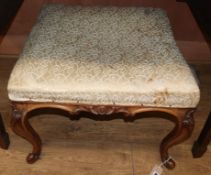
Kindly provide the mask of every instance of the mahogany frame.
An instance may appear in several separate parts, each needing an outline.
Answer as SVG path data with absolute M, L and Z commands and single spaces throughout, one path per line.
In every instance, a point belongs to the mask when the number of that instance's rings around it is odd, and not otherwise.
M 29 101 L 23 102 L 12 101 L 12 114 L 11 125 L 12 129 L 16 134 L 25 139 L 32 144 L 33 148 L 32 152 L 27 155 L 26 161 L 29 163 L 33 163 L 38 160 L 41 153 L 42 147 L 42 143 L 40 137 L 32 127 L 29 122 L 29 117 L 28 113 L 36 109 L 49 108 L 54 108 L 63 110 L 68 112 L 72 115 L 73 114 L 77 114 L 80 112 L 90 112 L 94 114 L 101 115 L 108 115 L 118 113 L 124 114 L 125 118 L 130 118 L 135 116 L 136 114 L 144 112 L 150 112 L 154 111 L 162 112 L 170 114 L 168 118 L 169 120 L 174 122 L 175 126 L 173 130 L 161 141 L 160 148 L 160 154 L 162 162 L 168 159 L 170 160 L 166 162 L 165 165 L 168 169 L 173 169 L 175 166 L 175 162 L 169 158 L 169 154 L 168 152 L 169 148 L 182 142 L 190 137 L 193 130 L 194 125 L 193 114 L 196 108 L 176 108 L 168 107 L 170 108 L 160 107 L 131 106 L 107 105 L 99 105 L 77 104 L 73 104 L 50 102 L 33 102 Z

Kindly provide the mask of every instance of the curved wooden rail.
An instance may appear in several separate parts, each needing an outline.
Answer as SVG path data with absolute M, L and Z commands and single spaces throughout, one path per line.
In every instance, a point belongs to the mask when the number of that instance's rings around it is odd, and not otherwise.
M 11 126 L 14 132 L 31 143 L 33 147 L 32 153 L 27 156 L 27 163 L 34 163 L 39 157 L 41 153 L 41 140 L 39 136 L 36 132 L 32 127 L 28 121 L 29 117 L 28 113 L 32 111 L 37 109 L 48 108 L 54 108 L 64 110 L 72 114 L 77 114 L 81 112 L 90 112 L 94 114 L 101 115 L 108 115 L 118 113 L 122 113 L 126 117 L 134 117 L 136 114 L 144 112 L 162 112 L 170 114 L 168 119 L 174 122 L 175 126 L 173 130 L 163 139 L 160 145 L 160 151 L 161 159 L 163 162 L 169 158 L 169 154 L 168 152 L 169 148 L 175 145 L 180 143 L 189 138 L 192 132 L 194 125 L 193 115 L 194 109 L 186 108 L 170 108 L 156 107 L 134 106 L 129 106 L 107 105 L 99 105 L 77 104 L 39 102 L 12 102 L 12 106 L 13 114 L 11 122 Z M 171 159 L 164 165 L 169 169 L 173 169 L 175 166 L 175 162 Z

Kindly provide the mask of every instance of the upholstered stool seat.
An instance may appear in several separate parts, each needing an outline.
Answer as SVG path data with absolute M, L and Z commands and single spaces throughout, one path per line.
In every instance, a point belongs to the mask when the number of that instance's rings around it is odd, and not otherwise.
M 42 13 L 37 23 L 33 29 L 22 53 L 11 75 L 8 87 L 10 100 L 19 101 L 66 102 L 96 104 L 113 104 L 176 107 L 195 107 L 199 100 L 199 89 L 189 68 L 178 49 L 172 35 L 168 20 L 164 12 L 160 9 L 128 8 L 92 8 L 68 7 L 53 5 L 47 7 Z
M 8 90 L 10 100 L 13 101 L 17 108 L 18 104 L 28 103 L 35 104 L 58 104 L 97 105 L 119 106 L 130 106 L 164 108 L 195 108 L 198 104 L 200 95 L 197 83 L 189 67 L 176 45 L 170 26 L 168 19 L 164 11 L 160 9 L 133 7 L 71 7 L 60 5 L 47 5 L 42 11 L 25 45 L 24 49 L 13 70 L 9 79 Z

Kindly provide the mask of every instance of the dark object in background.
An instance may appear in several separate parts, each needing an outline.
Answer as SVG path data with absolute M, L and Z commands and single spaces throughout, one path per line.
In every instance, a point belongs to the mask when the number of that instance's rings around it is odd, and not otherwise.
M 204 1 L 198 0 L 186 0 L 187 3 L 191 9 L 191 10 L 201 29 L 209 45 L 211 46 L 210 42 L 211 44 L 211 1 L 209 0 L 202 0 Z M 200 157 L 206 152 L 207 148 L 208 145 L 211 140 L 211 111 L 206 122 L 202 130 L 198 139 L 194 144 L 192 149 L 192 153 L 194 158 L 198 158 Z
M 0 44 L 3 37 L 6 33 L 12 21 L 21 5 L 23 1 L 24 0 L 0 0 Z
M 211 42 L 211 0 L 186 0 L 186 1 L 190 8 L 201 29 L 204 34 L 205 37 L 208 42 Z
M 202 130 L 198 139 L 194 144 L 193 148 L 192 149 L 192 153 L 194 158 L 198 158 L 200 157 L 206 152 L 207 148 L 208 145 L 211 140 L 211 111 L 209 115 L 209 116 Z
M 5 130 L 4 124 L 0 113 L 0 147 L 4 149 L 8 149 L 10 143 L 8 134 L 7 133 Z

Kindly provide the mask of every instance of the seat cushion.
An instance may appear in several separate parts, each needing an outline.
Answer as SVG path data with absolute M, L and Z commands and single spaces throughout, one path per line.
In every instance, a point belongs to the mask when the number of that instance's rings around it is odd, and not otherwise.
M 200 95 L 198 86 L 194 77 L 189 67 L 178 49 L 174 40 L 168 19 L 164 11 L 160 9 L 133 7 L 74 7 L 59 5 L 48 5 L 43 8 L 35 26 L 34 26 L 26 43 L 24 49 L 11 74 L 8 85 L 8 91 L 10 100 L 15 101 L 29 101 L 52 102 L 98 104 L 139 105 L 159 107 L 194 107 L 198 104 Z

